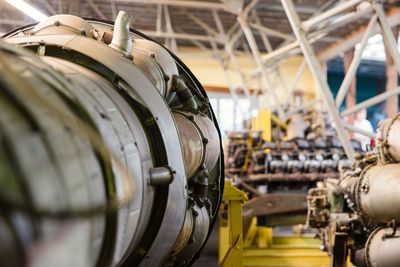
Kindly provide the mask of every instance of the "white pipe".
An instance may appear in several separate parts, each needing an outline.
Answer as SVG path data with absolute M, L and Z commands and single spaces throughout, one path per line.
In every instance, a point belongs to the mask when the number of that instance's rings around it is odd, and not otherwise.
M 378 103 L 382 102 L 388 98 L 398 94 L 400 94 L 400 87 L 397 88 L 393 90 L 390 90 L 375 96 L 356 105 L 340 113 L 342 114 L 339 114 L 343 117 L 347 116 L 356 112 L 360 110 L 374 105 Z
M 130 32 L 129 27 L 131 17 L 127 12 L 123 11 L 119 11 L 116 20 L 114 24 L 114 29 L 112 41 L 110 45 L 109 46 L 119 51 L 125 55 L 127 56 L 131 54 L 132 50 L 132 41 Z
M 364 51 L 368 43 L 368 41 L 375 27 L 377 19 L 377 15 L 374 15 L 371 19 L 369 23 L 366 31 L 361 42 L 361 44 L 359 48 L 355 53 L 355 54 L 347 71 L 340 87 L 338 93 L 336 97 L 336 107 L 340 107 L 350 87 L 352 81 L 356 73 L 358 67 L 361 61 L 363 51 Z
M 347 1 L 342 4 L 338 5 L 335 7 L 319 15 L 305 21 L 301 23 L 303 30 L 308 31 L 312 27 L 324 21 L 325 20 L 353 7 L 363 1 L 364 0 L 351 0 Z

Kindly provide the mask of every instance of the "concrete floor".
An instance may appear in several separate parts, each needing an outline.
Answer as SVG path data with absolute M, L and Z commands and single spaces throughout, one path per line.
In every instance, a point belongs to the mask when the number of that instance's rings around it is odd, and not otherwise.
M 214 225 L 212 232 L 202 252 L 199 259 L 191 266 L 196 267 L 205 267 L 203 266 L 212 267 L 217 267 L 218 265 L 218 259 L 219 237 L 219 220 L 217 220 Z

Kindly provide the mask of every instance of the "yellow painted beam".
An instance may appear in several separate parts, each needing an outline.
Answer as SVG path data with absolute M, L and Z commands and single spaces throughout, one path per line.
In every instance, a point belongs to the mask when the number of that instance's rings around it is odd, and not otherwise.
M 252 129 L 255 130 L 261 130 L 262 132 L 262 136 L 263 140 L 267 141 L 271 141 L 272 139 L 272 134 L 271 130 L 272 130 L 271 120 L 271 116 L 272 114 L 270 110 L 266 109 L 260 109 L 258 112 L 257 117 L 252 120 Z
M 257 236 L 254 238 L 258 241 L 253 243 L 253 246 L 246 246 L 243 253 L 244 266 L 263 266 L 268 267 L 272 266 L 279 267 L 301 267 L 306 266 L 311 267 L 316 266 L 320 267 L 324 266 L 328 267 L 330 264 L 330 260 L 327 253 L 320 250 L 320 240 L 309 234 L 301 235 L 292 234 L 288 235 L 277 235 L 273 236 L 272 232 L 272 228 L 257 226 Z
M 228 202 L 228 222 L 227 227 L 220 227 L 220 243 L 219 260 L 220 258 L 219 266 L 224 267 L 243 267 L 243 237 L 242 214 L 242 205 L 247 199 L 246 194 L 242 191 L 238 189 L 233 186 L 231 180 L 226 180 L 222 200 Z M 222 228 L 227 228 L 223 231 Z

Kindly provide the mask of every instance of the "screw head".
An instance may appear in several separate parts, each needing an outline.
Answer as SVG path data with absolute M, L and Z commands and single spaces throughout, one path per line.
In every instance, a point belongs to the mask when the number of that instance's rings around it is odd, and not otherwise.
M 360 188 L 362 189 L 360 190 L 364 193 L 368 193 L 369 189 L 369 185 L 367 183 L 363 183 Z

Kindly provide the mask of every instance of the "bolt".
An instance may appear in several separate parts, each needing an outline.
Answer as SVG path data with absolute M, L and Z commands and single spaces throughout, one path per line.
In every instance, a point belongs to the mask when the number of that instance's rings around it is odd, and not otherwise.
M 365 183 L 361 185 L 361 191 L 364 193 L 368 193 L 369 189 L 369 187 L 367 183 Z

